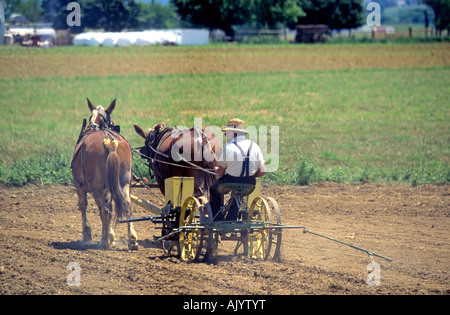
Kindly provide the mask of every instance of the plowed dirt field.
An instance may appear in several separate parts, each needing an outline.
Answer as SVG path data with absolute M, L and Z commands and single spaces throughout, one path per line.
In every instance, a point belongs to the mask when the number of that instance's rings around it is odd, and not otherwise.
M 380 286 L 369 286 L 367 281 L 369 257 L 365 253 L 298 230 L 286 230 L 283 235 L 282 262 L 257 261 L 233 255 L 234 244 L 226 243 L 220 246 L 216 263 L 183 263 L 178 258 L 165 256 L 160 245 L 152 242 L 154 236 L 160 233 L 151 222 L 139 222 L 134 225 L 140 240 L 140 251 L 128 252 L 126 242 L 126 226 L 116 226 L 116 244 L 112 250 L 102 250 L 98 246 L 101 230 L 100 220 L 92 198 L 89 199 L 89 218 L 92 225 L 94 242 L 89 244 L 81 243 L 81 215 L 78 210 L 75 189 L 71 186 L 54 186 L 19 188 L 0 187 L 0 294 L 198 294 L 202 295 L 255 294 L 259 295 L 290 294 L 450 294 L 449 268 L 450 256 L 449 232 L 450 228 L 450 186 L 396 186 L 372 184 L 351 185 L 347 184 L 321 183 L 302 187 L 278 186 L 263 186 L 263 196 L 273 196 L 279 203 L 284 224 L 303 225 L 310 230 L 348 242 L 392 258 L 392 263 L 375 257 L 380 266 Z M 159 191 L 134 188 L 133 193 L 158 205 L 162 205 L 162 196 Z M 66 281 L 70 273 L 67 266 L 71 261 L 80 265 L 80 286 L 69 286 Z M 145 211 L 134 206 L 134 216 L 146 215 Z

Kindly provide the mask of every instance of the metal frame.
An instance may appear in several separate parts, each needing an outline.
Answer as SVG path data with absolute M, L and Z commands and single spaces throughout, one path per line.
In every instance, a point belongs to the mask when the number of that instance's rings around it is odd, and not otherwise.
M 172 196 L 165 196 L 166 206 L 159 208 L 133 195 L 130 195 L 132 202 L 146 209 L 154 215 L 120 220 L 119 223 L 146 221 L 151 221 L 156 224 L 162 224 L 162 232 L 160 237 L 155 237 L 155 242 L 161 242 L 166 254 L 171 255 L 173 248 L 177 248 L 180 259 L 186 261 L 206 261 L 212 259 L 216 255 L 218 244 L 223 241 L 238 241 L 234 251 L 236 255 L 241 246 L 243 247 L 243 254 L 251 259 L 274 260 L 281 260 L 282 229 L 303 229 L 303 233 L 308 233 L 325 238 L 367 253 L 372 261 L 374 256 L 382 258 L 388 261 L 393 261 L 390 258 L 345 242 L 308 230 L 303 226 L 293 226 L 281 224 L 281 214 L 276 200 L 270 197 L 266 199 L 261 197 L 259 191 L 253 195 L 249 207 L 247 196 L 242 196 L 240 189 L 232 191 L 232 195 L 218 213 L 225 211 L 225 217 L 234 199 L 237 203 L 242 218 L 235 221 L 214 221 L 213 214 L 205 197 L 196 198 L 191 195 L 187 196 L 180 196 L 181 192 L 188 192 L 192 189 L 174 184 L 175 189 L 169 190 Z M 171 202 L 179 197 L 176 208 Z

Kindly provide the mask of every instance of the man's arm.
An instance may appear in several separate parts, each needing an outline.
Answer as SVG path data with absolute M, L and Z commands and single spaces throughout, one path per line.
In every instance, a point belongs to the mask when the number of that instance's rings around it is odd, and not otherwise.
M 266 171 L 264 163 L 257 171 L 255 174 L 255 177 L 260 177 L 264 176 L 266 172 Z
M 259 146 L 257 146 L 258 152 L 257 150 L 259 168 L 258 169 L 256 173 L 255 172 L 255 177 L 261 177 L 265 175 L 266 171 L 265 167 L 265 163 L 263 155 Z

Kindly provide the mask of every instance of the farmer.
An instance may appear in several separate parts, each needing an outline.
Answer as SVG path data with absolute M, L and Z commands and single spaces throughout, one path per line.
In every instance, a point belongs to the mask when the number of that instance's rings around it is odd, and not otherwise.
M 224 204 L 224 196 L 218 192 L 217 188 L 223 183 L 243 183 L 256 185 L 256 177 L 262 177 L 265 173 L 265 169 L 263 155 L 259 146 L 252 141 L 246 138 L 247 131 L 244 128 L 244 121 L 235 118 L 228 121 L 226 128 L 221 130 L 225 132 L 227 144 L 222 149 L 219 155 L 219 167 L 216 167 L 215 170 L 219 178 L 210 190 L 210 204 L 214 217 Z M 227 215 L 226 220 L 237 220 L 238 216 L 238 209 L 236 203 L 233 202 Z M 219 213 L 216 218 L 216 222 L 224 219 L 223 214 Z

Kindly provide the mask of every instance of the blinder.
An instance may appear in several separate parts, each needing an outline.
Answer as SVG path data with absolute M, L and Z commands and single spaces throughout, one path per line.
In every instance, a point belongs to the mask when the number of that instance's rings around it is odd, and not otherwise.
M 144 156 L 148 157 L 150 156 L 149 153 L 149 149 L 147 145 L 146 145 L 144 146 L 143 146 L 139 148 L 138 148 L 140 153 Z
M 105 110 L 98 110 L 97 112 L 103 119 L 99 126 L 94 124 L 94 129 L 96 130 L 111 129 L 113 132 L 121 134 L 120 133 L 120 125 L 114 125 L 114 123 L 111 118 L 106 112 Z M 94 116 L 90 116 L 89 121 L 92 122 L 92 117 Z
M 102 117 L 105 124 L 106 124 L 105 128 L 108 128 L 112 130 L 113 132 L 120 133 L 120 125 L 114 125 L 113 120 L 112 122 L 111 116 L 107 114 L 105 110 L 102 109 L 98 111 L 98 114 Z
M 109 129 L 113 129 L 111 130 L 117 133 L 120 133 L 120 125 L 114 125 L 109 127 L 111 128 Z
M 101 109 L 102 110 L 98 110 L 98 114 L 102 117 L 105 124 L 106 124 L 106 128 L 109 128 L 111 124 L 111 117 L 107 114 L 105 110 Z

